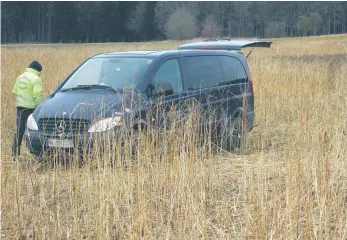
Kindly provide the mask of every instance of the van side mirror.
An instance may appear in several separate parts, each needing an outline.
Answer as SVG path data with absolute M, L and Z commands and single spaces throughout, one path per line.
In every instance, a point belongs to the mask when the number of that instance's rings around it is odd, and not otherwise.
M 164 95 L 165 96 L 172 95 L 173 93 L 173 87 L 171 83 L 169 82 L 160 82 L 158 85 L 158 87 L 152 91 L 152 96 L 155 97 L 159 97 Z

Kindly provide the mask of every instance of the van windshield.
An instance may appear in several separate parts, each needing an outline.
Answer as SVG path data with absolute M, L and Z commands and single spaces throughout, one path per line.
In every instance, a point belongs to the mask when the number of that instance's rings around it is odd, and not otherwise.
M 60 90 L 75 88 L 81 85 L 104 85 L 109 86 L 115 89 L 134 88 L 140 82 L 144 75 L 152 60 L 151 58 L 126 58 L 99 58 L 91 59 L 84 63 L 68 80 L 63 86 Z

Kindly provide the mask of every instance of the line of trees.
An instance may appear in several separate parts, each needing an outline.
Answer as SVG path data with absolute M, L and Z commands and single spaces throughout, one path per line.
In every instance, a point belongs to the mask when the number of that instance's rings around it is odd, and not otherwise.
M 289 37 L 347 33 L 347 2 L 211 2 L 79 2 L 67 1 L 63 2 L 1 2 L 1 43 L 17 43 L 98 42 L 141 41 L 172 39 L 187 39 L 200 36 L 212 38 L 217 37 L 254 37 L 258 38 L 273 37 Z

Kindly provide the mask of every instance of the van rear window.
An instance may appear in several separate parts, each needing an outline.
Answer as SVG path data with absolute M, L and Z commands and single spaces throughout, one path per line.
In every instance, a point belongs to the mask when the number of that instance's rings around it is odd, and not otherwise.
M 190 78 L 190 89 L 196 89 L 212 87 L 217 86 L 223 81 L 223 75 L 221 65 L 218 56 L 199 56 L 195 57 L 186 57 L 186 61 Z
M 242 63 L 237 59 L 232 57 L 224 56 L 219 56 L 223 72 L 224 77 L 224 81 L 218 84 L 221 85 L 227 85 L 232 84 L 243 83 L 247 82 L 247 75 L 244 68 L 243 67 Z
M 186 57 L 186 61 L 190 78 L 190 89 L 196 89 L 227 85 L 234 84 L 244 83 L 248 81 L 248 78 L 245 70 L 241 62 L 237 59 L 233 57 L 225 56 L 198 56 L 194 57 Z

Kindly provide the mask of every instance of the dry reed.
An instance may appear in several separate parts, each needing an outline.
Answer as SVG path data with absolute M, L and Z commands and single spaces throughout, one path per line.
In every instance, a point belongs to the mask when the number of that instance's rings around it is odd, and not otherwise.
M 2 72 L 1 86 L 2 168 L 1 183 L 3 234 L 4 239 L 140 239 L 239 239 L 243 238 L 262 239 L 346 239 L 347 221 L 346 205 L 347 193 L 347 100 L 345 88 L 347 81 L 347 35 L 340 36 L 277 40 L 271 49 L 256 49 L 250 57 L 249 62 L 254 83 L 256 122 L 244 152 L 212 154 L 210 141 L 206 138 L 201 148 L 196 146 L 197 136 L 194 127 L 197 120 L 192 114 L 182 127 L 175 126 L 163 135 L 154 134 L 140 135 L 142 140 L 134 161 L 129 144 L 123 151 L 115 145 L 106 150 L 106 154 L 86 159 L 87 164 L 83 166 L 54 164 L 50 166 L 40 164 L 23 149 L 23 154 L 17 163 L 12 163 L 9 156 L 15 117 L 15 103 L 10 93 L 15 79 L 31 60 L 39 60 L 44 66 L 45 95 L 50 92 L 76 67 L 87 57 L 100 52 L 157 49 L 173 49 L 180 43 L 174 42 L 108 44 L 104 45 L 58 45 L 15 47 L 2 47 Z

